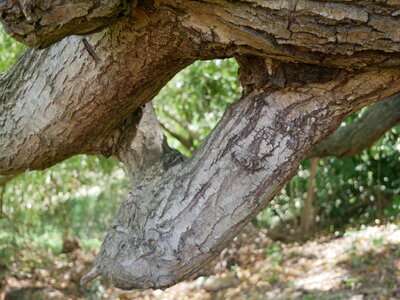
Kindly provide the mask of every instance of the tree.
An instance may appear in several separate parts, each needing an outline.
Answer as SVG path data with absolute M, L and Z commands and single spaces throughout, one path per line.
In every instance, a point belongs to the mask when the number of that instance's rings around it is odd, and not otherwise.
M 303 211 L 301 216 L 300 233 L 303 236 L 307 236 L 315 222 L 314 205 L 313 201 L 314 195 L 314 183 L 316 175 L 319 157 L 329 156 L 342 157 L 348 157 L 354 155 L 371 146 L 389 130 L 400 122 L 400 95 L 397 95 L 375 104 L 370 108 L 357 120 L 344 127 L 340 127 L 331 135 L 315 146 L 308 156 L 311 157 L 310 176 L 307 186 L 307 196 L 305 200 Z M 382 208 L 380 189 L 377 189 L 378 200 L 377 211 L 378 216 L 381 214 Z
M 359 119 L 345 127 L 342 127 L 337 130 L 331 135 L 316 146 L 309 154 L 310 157 L 322 157 L 327 156 L 346 157 L 351 156 L 369 147 L 377 141 L 386 132 L 394 126 L 400 123 L 400 95 L 398 94 L 383 101 L 376 103 L 363 114 Z
M 15 67 L 0 77 L 0 174 L 9 175 L 27 170 L 46 168 L 77 153 L 100 154 L 118 157 L 130 169 L 135 184 L 109 229 L 92 271 L 83 279 L 83 283 L 101 274 L 121 288 L 169 286 L 195 273 L 222 250 L 257 212 L 261 210 L 293 175 L 299 164 L 316 144 L 337 128 L 345 118 L 366 105 L 386 98 L 400 92 L 400 30 L 398 17 L 400 5 L 397 1 L 376 2 L 364 1 L 226 1 L 151 0 L 133 1 L 19 1 L 7 0 L 0 4 L 2 21 L 8 33 L 31 47 L 48 48 L 27 50 Z M 196 60 L 221 58 L 235 57 L 240 65 L 239 78 L 244 91 L 242 97 L 229 108 L 220 122 L 199 148 L 191 159 L 186 159 L 167 145 L 149 102 L 173 75 Z M 82 37 L 71 34 L 87 34 Z

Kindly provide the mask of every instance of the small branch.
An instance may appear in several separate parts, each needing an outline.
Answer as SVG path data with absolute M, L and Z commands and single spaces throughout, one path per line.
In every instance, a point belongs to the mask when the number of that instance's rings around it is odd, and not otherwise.
M 169 111 L 167 109 L 163 108 L 163 112 L 167 115 L 166 116 L 172 120 L 180 126 L 186 131 L 187 131 L 191 139 L 196 139 L 200 141 L 202 140 L 202 136 L 197 132 L 193 130 L 190 128 L 191 124 L 187 121 L 180 118 L 181 117 L 176 116 Z
M 97 63 L 101 61 L 102 60 L 98 57 L 93 48 L 87 40 L 88 39 L 84 38 L 82 40 L 85 47 L 89 54 L 95 61 Z
M 169 134 L 180 142 L 189 152 L 193 152 L 194 146 L 191 140 L 192 139 L 187 139 L 168 128 L 167 125 L 161 122 L 160 121 L 160 126 Z

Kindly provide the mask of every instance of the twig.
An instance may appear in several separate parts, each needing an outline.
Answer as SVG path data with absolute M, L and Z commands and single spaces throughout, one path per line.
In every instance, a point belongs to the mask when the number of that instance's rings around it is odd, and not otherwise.
M 94 59 L 96 63 L 101 61 L 102 60 L 98 57 L 93 48 L 87 40 L 88 39 L 84 38 L 82 40 L 84 45 L 90 56 Z

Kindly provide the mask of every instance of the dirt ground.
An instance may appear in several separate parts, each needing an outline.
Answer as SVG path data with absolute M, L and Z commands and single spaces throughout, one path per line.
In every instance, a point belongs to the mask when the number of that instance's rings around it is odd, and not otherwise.
M 78 283 L 80 278 L 89 267 L 94 258 L 94 253 L 84 253 L 80 250 L 75 250 L 72 254 L 62 257 L 54 257 L 48 267 L 28 270 L 19 270 L 16 265 L 8 267 L 6 271 L 0 270 L 0 300 L 71 299 L 169 299 L 269 299 L 273 300 L 286 299 L 322 300 L 337 299 L 365 300 L 370 299 L 391 300 L 400 299 L 400 225 L 389 224 L 377 226 L 365 226 L 352 230 L 347 230 L 345 234 L 322 234 L 305 243 L 289 243 L 275 242 L 268 238 L 266 230 L 257 230 L 253 227 L 249 227 L 236 238 L 230 248 L 225 249 L 217 261 L 207 269 L 209 275 L 192 280 L 183 282 L 165 290 L 139 290 L 127 292 L 114 288 L 99 278 L 86 287 L 80 287 Z

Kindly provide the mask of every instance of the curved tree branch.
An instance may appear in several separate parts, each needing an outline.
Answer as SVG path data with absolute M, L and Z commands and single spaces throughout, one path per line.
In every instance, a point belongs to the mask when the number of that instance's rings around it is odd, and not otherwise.
M 71 156 L 82 153 L 112 155 L 121 133 L 119 128 L 132 113 L 145 103 L 150 101 L 174 74 L 197 59 L 206 59 L 240 55 L 254 55 L 295 62 L 301 61 L 329 67 L 334 72 L 343 67 L 350 71 L 356 68 L 391 66 L 400 66 L 400 45 L 398 19 L 395 12 L 400 6 L 365 2 L 354 2 L 326 3 L 328 11 L 315 1 L 288 1 L 283 4 L 279 1 L 177 1 L 164 0 L 152 1 L 142 0 L 128 15 L 101 32 L 86 37 L 88 44 L 81 37 L 69 37 L 45 50 L 28 50 L 17 65 L 9 72 L 0 76 L 0 174 L 11 174 L 34 169 L 43 169 Z M 383 25 L 376 21 L 377 17 L 384 21 Z M 320 26 L 315 25 L 317 20 L 322 22 Z M 278 81 L 284 79 L 278 76 L 274 79 Z
M 169 286 L 196 272 L 206 263 L 215 257 L 236 235 L 246 223 L 266 205 L 294 173 L 297 167 L 314 145 L 337 127 L 343 119 L 367 103 L 400 90 L 400 70 L 392 69 L 359 73 L 330 73 L 331 79 L 321 83 L 310 80 L 309 84 L 299 84 L 294 78 L 300 78 L 302 82 L 308 75 L 299 73 L 299 66 L 278 64 L 260 59 L 242 59 L 241 78 L 246 80 L 246 95 L 229 109 L 215 129 L 200 147 L 192 158 L 134 187 L 131 194 L 122 204 L 118 214 L 109 229 L 95 264 L 96 275 L 100 274 L 123 289 Z M 274 77 L 290 73 L 290 82 L 279 88 Z M 269 81 L 250 80 L 256 78 L 272 77 Z M 322 71 L 317 68 L 313 73 Z M 305 65 L 305 72 L 310 73 Z
M 70 37 L 45 50 L 27 50 L 16 66 L 7 73 L 0 75 L 0 174 L 13 174 L 29 169 L 43 169 L 71 156 L 81 153 L 112 155 L 122 133 L 121 127 L 131 114 L 145 103 L 151 100 L 173 75 L 192 62 L 198 47 L 177 25 L 168 11 L 154 14 L 151 9 L 143 7 L 135 9 L 132 14 L 105 30 L 87 37 L 89 43 L 100 60 L 96 61 L 86 48 L 81 37 Z M 135 20 L 137 24 L 131 24 L 131 19 Z
M 346 157 L 351 156 L 363 150 L 372 146 L 377 140 L 381 138 L 383 134 L 389 130 L 394 126 L 400 123 L 400 95 L 397 95 L 377 103 L 370 108 L 356 121 L 344 127 L 338 128 L 335 132 L 320 143 L 310 152 L 309 157 L 322 157 L 327 156 Z

